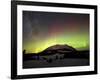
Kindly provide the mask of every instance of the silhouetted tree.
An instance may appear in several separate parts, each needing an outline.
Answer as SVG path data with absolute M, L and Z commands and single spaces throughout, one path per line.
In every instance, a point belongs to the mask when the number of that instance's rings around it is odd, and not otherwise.
M 50 63 L 52 62 L 52 59 L 48 59 L 47 62 Z
M 58 59 L 58 56 L 56 54 L 56 59 Z
M 27 53 L 26 52 L 26 50 L 23 50 L 23 54 Z
M 26 50 L 23 50 L 23 61 L 26 60 L 26 55 L 25 57 Z

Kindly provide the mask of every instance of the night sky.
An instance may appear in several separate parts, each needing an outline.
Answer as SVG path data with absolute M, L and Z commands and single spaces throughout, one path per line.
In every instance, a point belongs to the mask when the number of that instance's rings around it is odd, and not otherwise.
M 28 11 L 23 11 L 23 50 L 26 50 L 27 53 L 37 53 L 44 50 L 45 49 L 53 45 L 60 44 L 66 44 L 73 47 L 78 50 L 88 50 L 89 48 L 89 14 L 84 14 L 68 13 L 64 13 L 48 12 L 44 12 Z

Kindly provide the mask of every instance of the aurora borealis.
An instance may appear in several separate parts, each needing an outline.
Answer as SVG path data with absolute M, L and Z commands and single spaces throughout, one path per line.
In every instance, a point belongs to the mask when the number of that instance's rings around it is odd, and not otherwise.
M 67 44 L 73 47 L 78 50 L 85 50 L 89 49 L 89 14 L 84 14 L 68 13 L 64 13 L 48 12 L 44 12 L 28 11 L 23 11 L 23 42 L 22 40 L 23 44 L 23 50 L 26 50 L 27 53 L 37 53 L 41 51 L 42 51 L 50 46 L 58 44 Z

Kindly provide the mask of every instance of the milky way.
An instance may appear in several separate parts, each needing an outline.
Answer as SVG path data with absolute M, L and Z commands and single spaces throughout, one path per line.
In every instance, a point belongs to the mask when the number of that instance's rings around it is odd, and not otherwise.
M 23 11 L 23 50 L 26 50 L 28 54 L 29 53 L 37 53 L 41 51 L 42 51 L 50 46 L 57 44 L 66 44 L 71 46 L 78 50 L 85 50 L 89 49 L 89 14 L 84 14 L 68 13 L 64 13 L 48 12 L 44 12 L 28 11 Z

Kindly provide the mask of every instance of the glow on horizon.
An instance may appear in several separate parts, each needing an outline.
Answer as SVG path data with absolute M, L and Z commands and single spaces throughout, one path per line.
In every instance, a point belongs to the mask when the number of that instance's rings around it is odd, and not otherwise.
M 83 34 L 79 34 L 77 35 L 73 35 L 67 36 L 65 35 L 61 36 L 57 36 L 53 37 L 55 36 L 48 38 L 48 39 L 35 42 L 32 41 L 27 43 L 28 44 L 23 44 L 23 51 L 25 48 L 26 52 L 27 53 L 36 53 L 40 52 L 53 45 L 59 44 L 63 44 L 61 45 L 66 44 L 73 47 L 74 48 L 78 50 L 85 50 L 89 49 L 89 36 L 85 34 L 81 35 Z

